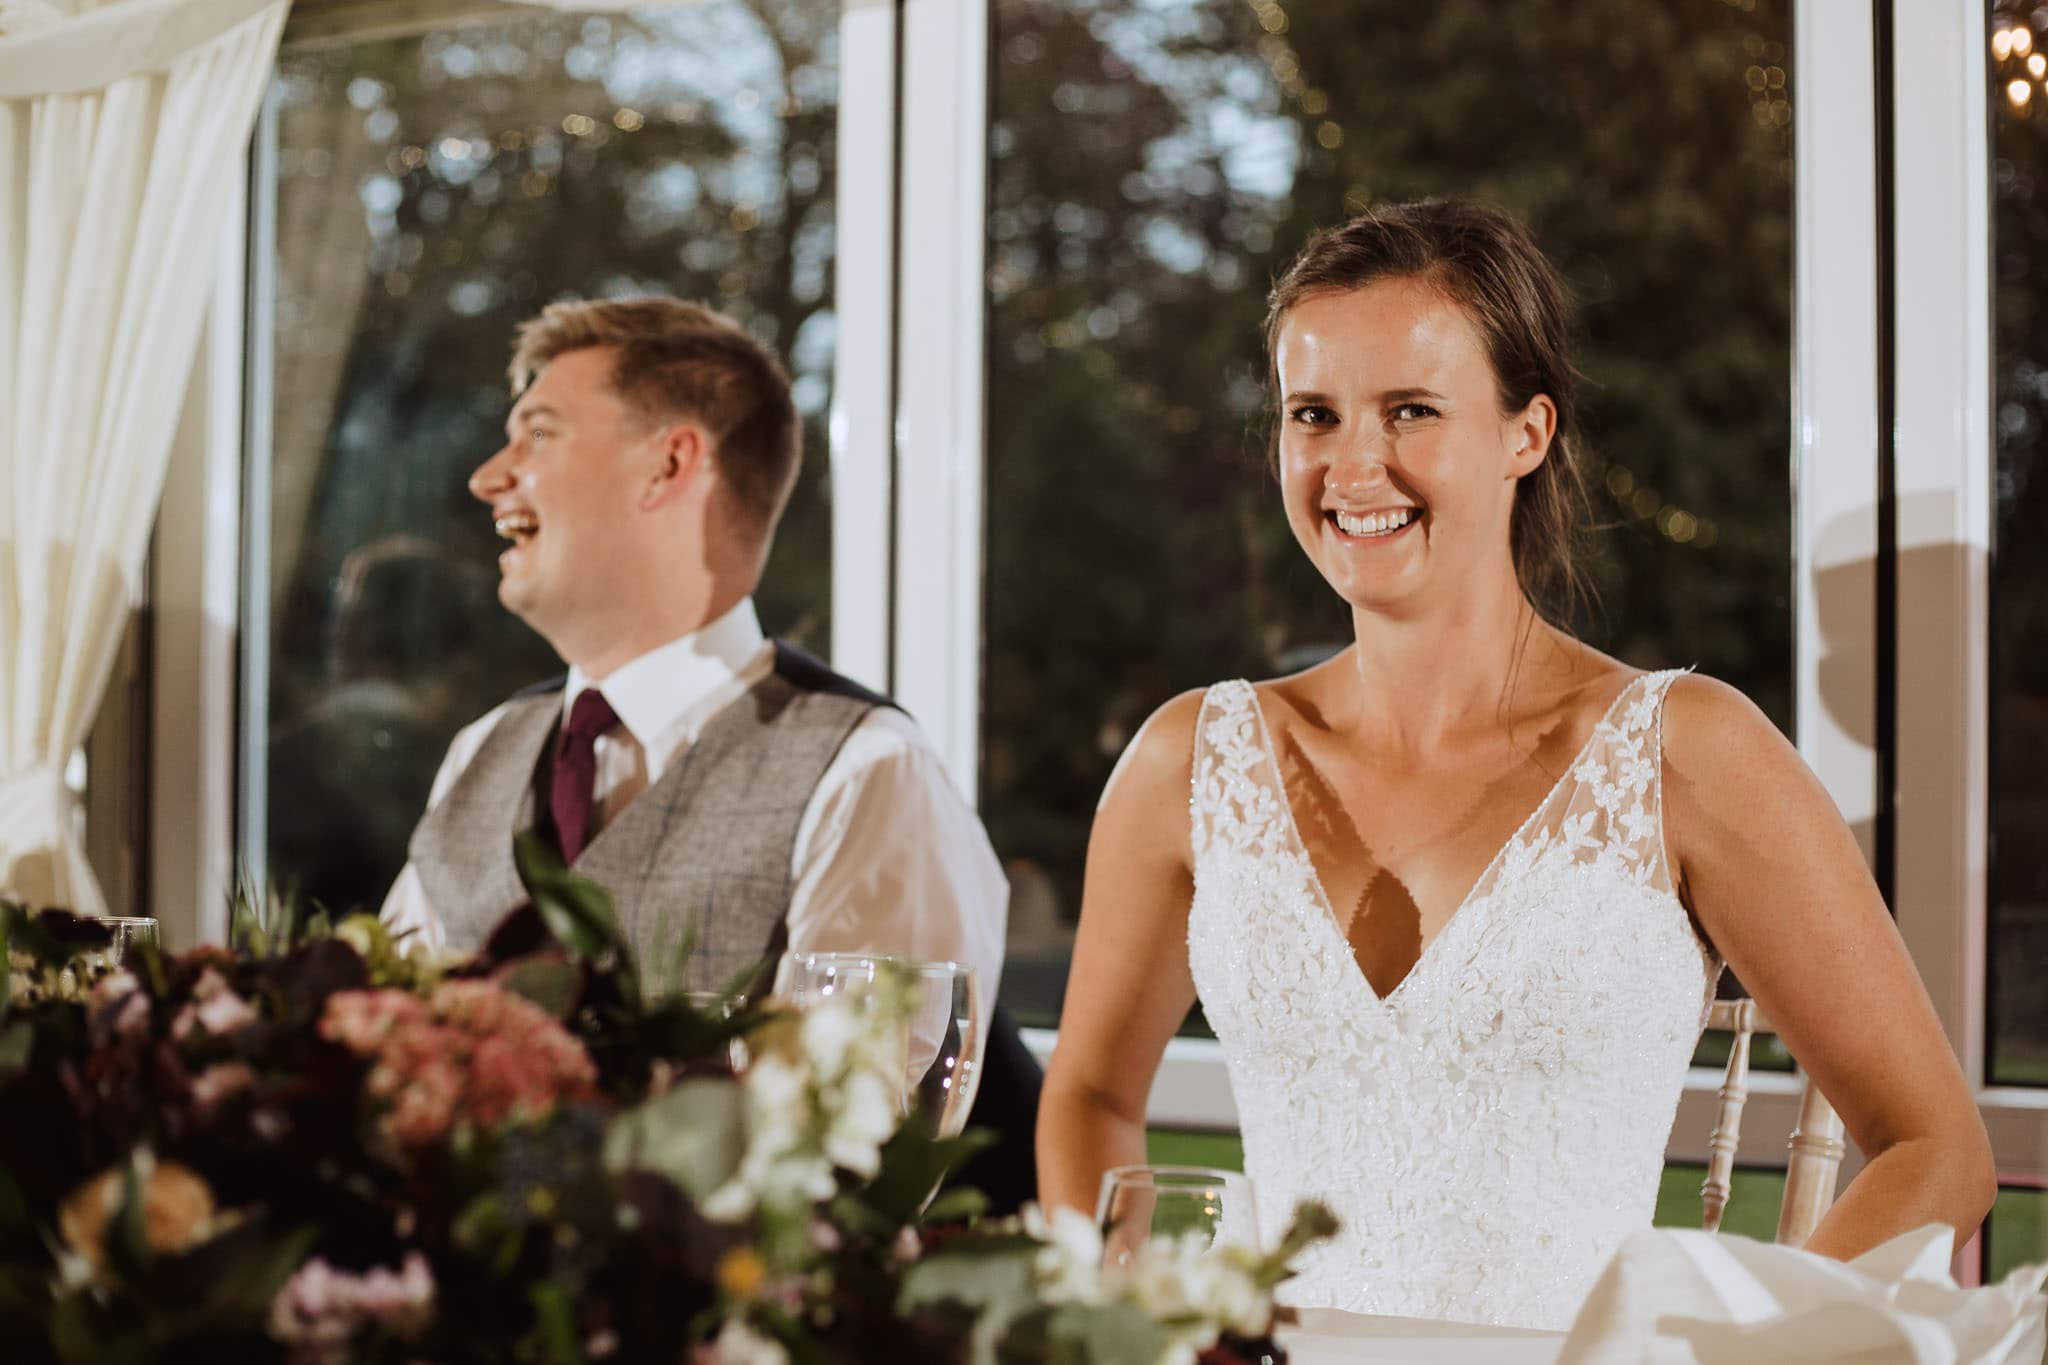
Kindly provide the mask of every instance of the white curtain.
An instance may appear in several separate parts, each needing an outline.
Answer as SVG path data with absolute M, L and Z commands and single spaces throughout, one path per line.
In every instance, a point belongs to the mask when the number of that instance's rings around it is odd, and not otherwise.
M 29 901 L 103 914 L 104 903 L 74 830 L 62 770 L 95 716 L 137 587 L 211 282 L 211 265 L 285 19 L 285 0 L 0 0 L 0 662 L 0 888 Z

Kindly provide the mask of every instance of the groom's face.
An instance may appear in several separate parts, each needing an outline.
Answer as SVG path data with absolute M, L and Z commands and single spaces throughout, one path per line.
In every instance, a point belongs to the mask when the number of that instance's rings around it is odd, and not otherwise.
M 656 451 L 658 426 L 635 413 L 611 388 L 614 351 L 606 346 L 565 352 L 549 361 L 516 403 L 506 423 L 507 444 L 475 471 L 469 482 L 471 493 L 490 507 L 498 534 L 509 543 L 499 557 L 501 602 L 553 641 L 569 625 L 586 632 L 636 589 L 631 557 L 644 485 L 659 459 Z

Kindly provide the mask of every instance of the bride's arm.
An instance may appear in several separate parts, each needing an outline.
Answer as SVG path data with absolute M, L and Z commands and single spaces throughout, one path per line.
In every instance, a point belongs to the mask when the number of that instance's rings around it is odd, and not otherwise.
M 1970 1236 L 1989 1209 L 1997 1188 L 1989 1142 L 1972 1096 L 1925 989 L 1846 825 L 1825 789 L 1775 727 L 1740 693 L 1711 679 L 1685 678 L 1674 685 L 1667 701 L 1664 738 L 1665 835 L 1682 896 L 1791 1051 L 1842 1117 L 1847 1131 L 1869 1160 L 1810 1237 L 1808 1249 L 1846 1259 L 1914 1227 L 1938 1220 Z
M 1093 1214 L 1101 1174 L 1111 1166 L 1145 1161 L 1146 1102 L 1157 1063 L 1195 998 L 1187 957 L 1187 918 L 1192 889 L 1189 819 L 1190 770 L 1201 694 L 1189 692 L 1157 711 L 1123 754 L 1105 789 L 1090 836 L 1080 922 L 1061 1018 L 1058 1042 L 1045 1079 L 1036 1129 L 1040 1200 L 1048 1207 L 1067 1206 Z

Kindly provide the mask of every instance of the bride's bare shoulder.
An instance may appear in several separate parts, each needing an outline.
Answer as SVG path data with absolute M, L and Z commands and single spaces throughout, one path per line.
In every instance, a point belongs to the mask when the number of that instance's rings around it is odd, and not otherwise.
M 1170 787 L 1184 791 L 1191 777 L 1195 738 L 1206 689 L 1193 689 L 1175 696 L 1153 712 L 1123 751 L 1104 791 L 1104 800 L 1135 790 L 1148 800 Z

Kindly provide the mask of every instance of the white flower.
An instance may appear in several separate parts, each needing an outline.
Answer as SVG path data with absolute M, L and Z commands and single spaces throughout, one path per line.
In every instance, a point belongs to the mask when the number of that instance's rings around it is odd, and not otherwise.
M 871 1176 L 879 1169 L 879 1149 L 894 1132 L 899 1117 L 892 1088 L 876 1074 L 855 1072 L 840 1089 L 840 1105 L 825 1139 L 825 1153 L 832 1163 L 864 1177 Z
M 755 1204 L 754 1193 L 745 1180 L 736 1176 L 704 1199 L 701 1206 L 704 1216 L 712 1221 L 729 1223 L 740 1221 L 753 1211 Z
M 1271 1325 L 1271 1296 L 1251 1279 L 1251 1256 L 1242 1249 L 1227 1245 L 1211 1245 L 1204 1234 L 1192 1231 L 1177 1238 L 1156 1238 L 1126 1264 L 1105 1274 L 1111 1288 L 1139 1304 L 1149 1315 L 1162 1320 L 1186 1320 L 1208 1328 L 1207 1339 L 1198 1341 L 1198 1348 L 1210 1344 L 1218 1328 L 1250 1336 L 1260 1335 Z
M 1102 1292 L 1100 1268 L 1103 1250 L 1100 1233 L 1093 1219 L 1071 1208 L 1060 1207 L 1047 1214 L 1038 1204 L 1026 1204 L 1021 1218 L 1027 1234 L 1045 1243 L 1034 1260 L 1034 1273 L 1041 1293 L 1048 1303 L 1070 1302 L 1088 1304 L 1100 1303 Z
M 738 1220 L 758 1210 L 793 1212 L 835 1194 L 839 1169 L 870 1178 L 880 1169 L 880 1150 L 901 1122 L 902 1011 L 832 1002 L 806 1012 L 796 1023 L 794 1048 L 759 1051 L 741 1081 L 747 1143 L 733 1178 L 703 1203 L 706 1216 L 722 1221 Z
M 800 1036 L 803 1051 L 816 1072 L 829 1076 L 838 1074 L 844 1069 L 849 1053 L 861 1035 L 861 1020 L 851 1006 L 841 1001 L 819 1005 L 805 1012 L 801 1023 Z
M 757 1115 L 764 1120 L 801 1119 L 807 1107 L 806 1089 L 809 1079 L 804 1069 L 773 1056 L 758 1059 L 746 1073 L 744 1085 L 746 1104 L 751 1116 Z
M 756 1332 L 743 1319 L 733 1318 L 727 1320 L 712 1346 L 714 1359 L 722 1365 L 789 1365 L 789 1356 L 780 1344 Z

